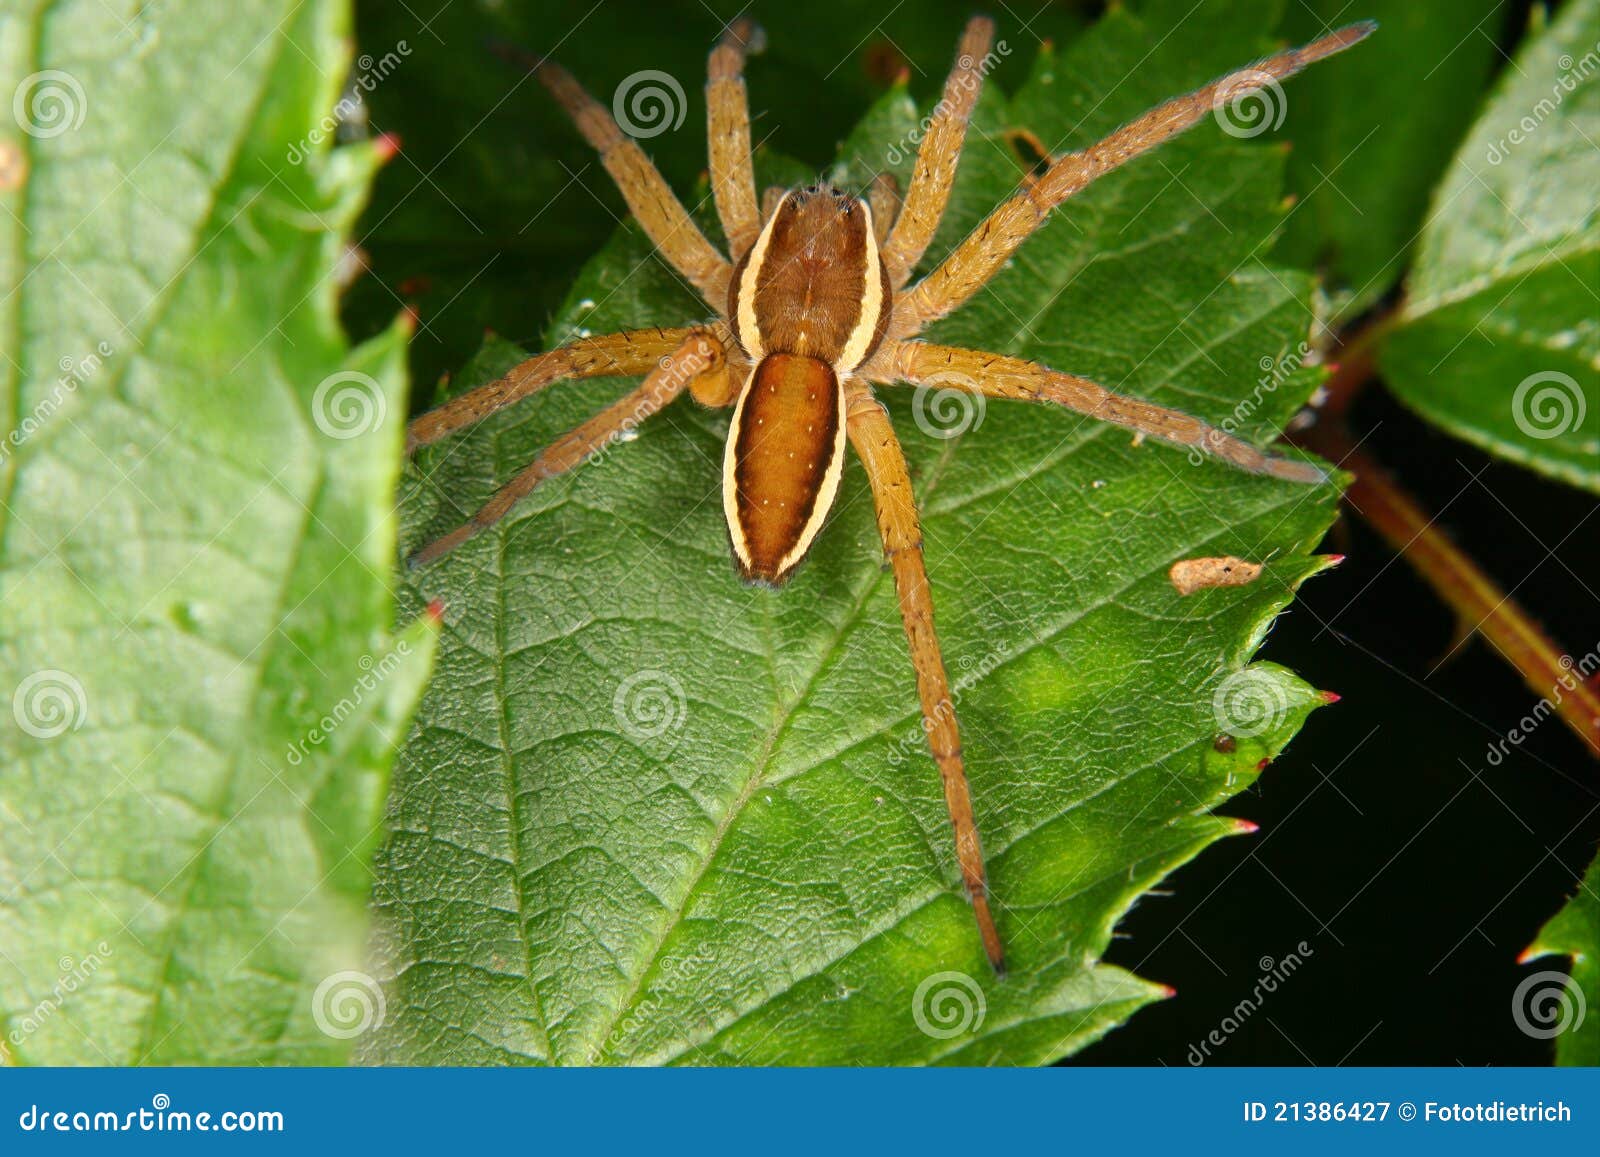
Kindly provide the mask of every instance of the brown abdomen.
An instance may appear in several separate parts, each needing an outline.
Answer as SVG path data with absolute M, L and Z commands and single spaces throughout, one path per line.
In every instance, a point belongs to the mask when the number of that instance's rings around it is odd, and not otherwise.
M 724 505 L 736 559 L 746 578 L 780 585 L 803 557 L 833 502 L 843 461 L 844 437 L 842 388 L 830 365 L 815 358 L 774 353 L 763 359 L 752 375 L 735 412 L 724 463 Z

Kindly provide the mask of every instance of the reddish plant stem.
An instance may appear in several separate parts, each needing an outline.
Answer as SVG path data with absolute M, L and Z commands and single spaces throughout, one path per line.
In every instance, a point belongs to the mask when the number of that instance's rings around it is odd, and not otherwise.
M 1554 642 L 1531 616 L 1442 531 L 1413 497 L 1405 491 L 1373 456 L 1357 447 L 1343 419 L 1352 401 L 1375 376 L 1370 344 L 1360 343 L 1347 347 L 1347 357 L 1327 383 L 1327 397 L 1316 424 L 1296 436 L 1295 441 L 1352 472 L 1356 478 L 1344 495 L 1347 505 L 1386 540 L 1472 631 L 1485 638 L 1516 671 L 1533 692 L 1546 700 L 1595 757 L 1600 759 L 1600 679 L 1585 679 L 1574 667 L 1574 659 Z

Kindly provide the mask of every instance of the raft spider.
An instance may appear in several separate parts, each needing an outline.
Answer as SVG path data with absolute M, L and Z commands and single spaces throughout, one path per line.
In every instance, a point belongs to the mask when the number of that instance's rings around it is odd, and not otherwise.
M 874 385 L 958 383 L 988 397 L 1052 403 L 1226 460 L 1242 470 L 1305 483 L 1323 482 L 1325 473 L 1309 462 L 1276 457 L 1190 416 L 1023 359 L 915 340 L 924 327 L 958 308 L 989 282 L 1054 208 L 1101 176 L 1193 126 L 1218 104 L 1263 88 L 1363 39 L 1375 25 L 1354 23 L 1301 47 L 1280 52 L 1153 109 L 1087 148 L 1050 159 L 1046 169 L 989 214 L 942 262 L 914 284 L 910 281 L 945 211 L 994 31 L 992 20 L 975 16 L 966 26 L 943 96 L 927 125 L 903 201 L 890 181 L 878 180 L 864 199 L 821 185 L 756 194 L 743 67 L 759 32 L 748 20 L 730 25 L 709 60 L 709 166 L 714 202 L 730 248 L 725 256 L 709 242 L 642 150 L 565 70 L 545 60 L 535 72 L 593 146 L 661 257 L 689 281 L 717 315 L 711 323 L 586 337 L 523 362 L 504 377 L 419 416 L 408 427 L 407 452 L 463 429 L 555 382 L 567 379 L 647 375 L 638 388 L 554 442 L 462 526 L 418 551 L 412 563 L 429 563 L 500 519 L 539 483 L 573 468 L 686 390 L 702 405 L 733 408 L 723 463 L 723 504 L 736 567 L 746 580 L 780 587 L 799 565 L 821 529 L 837 492 L 848 438 L 867 472 L 887 560 L 893 572 L 931 753 L 941 775 L 960 868 L 986 954 L 997 973 L 1004 970 L 1004 950 L 990 910 L 986 874 L 946 672 L 937 638 L 917 512 L 905 458 Z

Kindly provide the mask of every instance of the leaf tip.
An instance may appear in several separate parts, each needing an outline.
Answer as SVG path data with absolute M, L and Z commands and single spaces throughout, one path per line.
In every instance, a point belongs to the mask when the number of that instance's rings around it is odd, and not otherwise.
M 379 165 L 386 164 L 400 152 L 402 147 L 402 140 L 399 134 L 391 132 L 383 132 L 373 141 L 373 151 Z
M 1327 690 L 1322 690 L 1317 693 L 1324 704 L 1331 705 L 1341 702 L 1342 696 L 1335 692 Z

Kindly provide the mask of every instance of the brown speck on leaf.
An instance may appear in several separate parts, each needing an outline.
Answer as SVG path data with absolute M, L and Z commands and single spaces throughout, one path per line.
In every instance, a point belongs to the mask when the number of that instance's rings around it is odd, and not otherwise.
M 1237 743 L 1234 736 L 1224 733 L 1216 735 L 1212 745 L 1216 751 L 1223 754 L 1233 754 L 1237 748 Z
M 1176 590 L 1183 596 L 1204 588 L 1247 585 L 1259 577 L 1263 566 L 1232 556 L 1184 559 L 1174 563 L 1169 571 L 1169 578 Z

